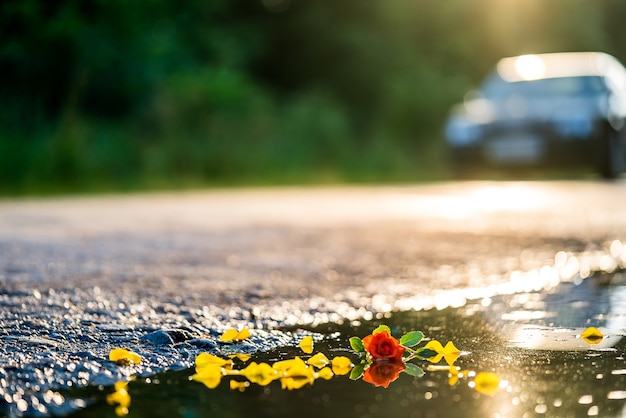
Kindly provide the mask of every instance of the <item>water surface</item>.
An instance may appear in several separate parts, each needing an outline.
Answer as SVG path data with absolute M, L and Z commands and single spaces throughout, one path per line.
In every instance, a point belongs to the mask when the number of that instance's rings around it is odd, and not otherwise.
M 454 364 L 462 371 L 460 378 L 452 380 L 443 360 L 435 368 L 428 361 L 412 361 L 426 371 L 422 377 L 416 377 L 403 373 L 386 388 L 376 387 L 360 379 L 352 380 L 347 376 L 336 376 L 329 380 L 318 379 L 311 385 L 292 391 L 283 390 L 277 381 L 263 387 L 253 384 L 242 392 L 229 387 L 230 377 L 225 377 L 217 388 L 209 389 L 202 384 L 189 380 L 194 370 L 167 372 L 148 378 L 138 378 L 127 385 L 131 401 L 128 417 L 184 417 L 209 416 L 232 417 L 309 417 L 332 416 L 371 417 L 407 416 L 412 417 L 520 417 L 545 416 L 584 417 L 589 416 L 626 417 L 626 345 L 624 337 L 626 322 L 626 285 L 602 285 L 598 278 L 590 278 L 578 284 L 564 283 L 549 291 L 521 293 L 473 301 L 461 307 L 387 313 L 371 320 L 340 324 L 324 324 L 308 330 L 325 336 L 315 344 L 315 352 L 323 352 L 330 358 L 340 355 L 350 356 L 355 363 L 359 360 L 349 348 L 348 337 L 368 335 L 379 324 L 388 324 L 397 337 L 410 330 L 421 330 L 430 338 L 444 342 L 451 341 L 464 353 Z M 85 399 L 89 406 L 74 415 L 92 417 L 116 416 L 114 407 L 105 401 L 114 388 L 92 386 L 69 392 L 65 396 Z M 310 357 L 295 347 L 288 347 L 252 356 L 249 361 L 270 363 L 295 356 Z M 474 376 L 482 372 L 494 373 L 500 379 L 493 393 L 482 393 L 474 387 Z M 604 338 L 592 344 L 579 337 L 582 331 L 592 326 L 601 330 Z

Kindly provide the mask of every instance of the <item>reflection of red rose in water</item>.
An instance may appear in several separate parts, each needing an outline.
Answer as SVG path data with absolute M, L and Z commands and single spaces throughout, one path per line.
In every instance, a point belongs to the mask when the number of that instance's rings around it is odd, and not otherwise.
M 401 361 L 405 348 L 400 345 L 398 340 L 388 334 L 386 330 L 375 334 L 366 336 L 362 341 L 365 349 L 371 356 L 374 361 L 383 359 L 395 361 Z
M 389 384 L 399 377 L 399 373 L 405 369 L 405 364 L 401 361 L 393 361 L 389 362 L 374 362 L 366 369 L 363 375 L 363 380 L 376 386 L 380 386 L 387 388 Z

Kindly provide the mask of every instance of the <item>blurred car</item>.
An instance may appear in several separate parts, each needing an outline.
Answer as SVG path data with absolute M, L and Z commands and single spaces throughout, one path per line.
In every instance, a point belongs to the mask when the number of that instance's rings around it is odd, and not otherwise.
M 572 165 L 581 163 L 594 168 L 602 177 L 611 179 L 619 176 L 626 166 L 625 126 L 626 114 L 626 70 L 618 60 L 608 54 L 596 52 L 577 52 L 528 55 L 505 58 L 499 61 L 492 73 L 488 75 L 478 90 L 467 94 L 464 101 L 452 109 L 445 126 L 445 135 L 453 166 L 459 172 L 464 172 L 479 163 L 503 167 L 547 165 Z

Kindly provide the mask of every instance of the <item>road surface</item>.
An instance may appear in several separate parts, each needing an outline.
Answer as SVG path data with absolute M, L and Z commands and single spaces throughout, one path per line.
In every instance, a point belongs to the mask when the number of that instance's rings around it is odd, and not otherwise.
M 574 280 L 598 270 L 612 271 L 626 263 L 626 182 L 556 181 L 552 182 L 470 182 L 396 186 L 251 189 L 0 201 L 0 397 L 5 399 L 7 411 L 33 411 L 40 405 L 54 406 L 54 397 L 41 394 L 70 386 L 115 382 L 121 372 L 105 362 L 109 349 L 123 345 L 138 351 L 145 359 L 139 372 L 148 375 L 164 369 L 189 367 L 198 351 L 220 349 L 215 337 L 226 328 L 248 326 L 254 331 L 246 350 L 251 352 L 294 343 L 296 336 L 285 328 L 371 317 L 385 311 L 462 305 L 467 298 L 487 297 L 495 293 L 553 286 L 560 280 Z M 78 408 L 82 406 L 61 401 L 57 408 Z

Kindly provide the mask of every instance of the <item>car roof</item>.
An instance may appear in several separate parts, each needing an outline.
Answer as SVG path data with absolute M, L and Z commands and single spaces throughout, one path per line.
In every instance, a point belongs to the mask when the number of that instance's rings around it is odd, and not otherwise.
M 534 80 L 538 79 L 583 76 L 606 76 L 610 77 L 621 76 L 625 68 L 612 56 L 601 52 L 564 52 L 562 53 L 552 53 L 525 55 L 503 58 L 497 63 L 497 72 L 500 77 L 509 82 Z

